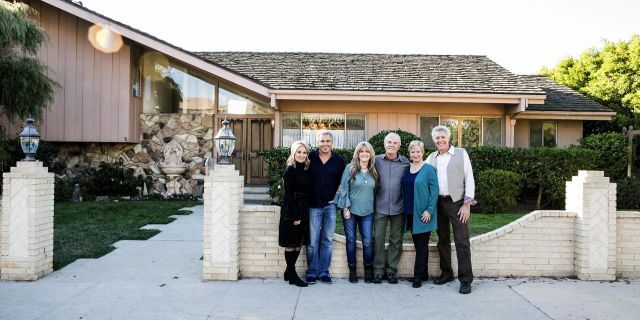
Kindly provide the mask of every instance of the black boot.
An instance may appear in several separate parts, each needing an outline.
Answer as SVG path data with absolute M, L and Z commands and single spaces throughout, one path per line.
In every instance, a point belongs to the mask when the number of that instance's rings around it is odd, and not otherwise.
M 364 279 L 365 283 L 370 283 L 372 282 L 374 277 L 373 274 L 373 267 L 371 266 L 366 266 L 365 264 L 364 269 Z
M 358 282 L 357 277 L 357 273 L 356 269 L 357 269 L 355 265 L 349 265 L 349 282 L 352 283 L 356 283 Z
M 287 264 L 287 268 L 285 272 L 285 279 L 288 280 L 290 285 L 295 285 L 299 287 L 306 287 L 308 284 L 301 279 L 299 277 L 295 269 L 295 264 L 299 255 L 300 251 L 285 251 L 285 259 Z

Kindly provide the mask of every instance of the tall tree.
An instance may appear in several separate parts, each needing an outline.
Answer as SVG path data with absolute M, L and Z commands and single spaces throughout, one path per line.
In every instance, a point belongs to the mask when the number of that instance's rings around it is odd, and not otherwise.
M 588 96 L 617 112 L 612 122 L 586 122 L 585 128 L 586 134 L 610 131 L 619 131 L 624 127 L 632 124 L 636 128 L 640 127 L 640 38 L 639 34 L 634 34 L 628 41 L 612 42 L 605 40 L 601 49 L 594 47 L 583 52 L 578 58 L 570 57 L 563 59 L 552 69 L 543 68 L 539 73 L 549 76 L 555 80 Z
M 38 13 L 24 3 L 0 1 L 0 112 L 13 121 L 23 118 L 30 114 L 37 119 L 41 119 L 44 109 L 53 102 L 54 94 L 58 84 L 47 75 L 47 67 L 41 64 L 35 57 L 39 47 L 45 42 L 46 38 L 44 31 L 34 19 Z

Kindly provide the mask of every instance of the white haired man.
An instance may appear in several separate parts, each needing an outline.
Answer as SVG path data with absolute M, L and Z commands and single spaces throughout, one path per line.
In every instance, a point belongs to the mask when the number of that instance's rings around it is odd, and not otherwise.
M 451 251 L 450 224 L 453 228 L 453 232 L 458 264 L 458 278 L 460 282 L 460 294 L 467 294 L 471 292 L 471 284 L 473 280 L 468 223 L 470 216 L 470 207 L 476 203 L 474 199 L 475 185 L 471 163 L 468 155 L 465 149 L 452 146 L 450 142 L 451 131 L 445 126 L 435 126 L 432 131 L 432 138 L 438 150 L 429 155 L 427 162 L 436 168 L 439 188 L 438 211 L 438 226 L 437 233 L 439 238 L 437 246 L 440 258 L 441 275 L 433 281 L 438 286 L 454 280 L 453 270 L 451 264 Z

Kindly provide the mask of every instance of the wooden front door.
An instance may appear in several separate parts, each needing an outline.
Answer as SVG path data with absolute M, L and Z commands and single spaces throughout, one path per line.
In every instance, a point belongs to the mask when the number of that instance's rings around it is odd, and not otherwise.
M 264 152 L 272 148 L 273 144 L 273 130 L 271 124 L 272 118 L 227 118 L 230 122 L 229 126 L 232 130 L 236 138 L 236 143 L 234 151 L 232 155 L 232 161 L 241 175 L 245 177 L 245 183 L 248 185 L 263 185 L 268 183 L 267 170 L 267 165 L 264 156 Z M 218 119 L 218 128 L 220 128 L 224 119 Z

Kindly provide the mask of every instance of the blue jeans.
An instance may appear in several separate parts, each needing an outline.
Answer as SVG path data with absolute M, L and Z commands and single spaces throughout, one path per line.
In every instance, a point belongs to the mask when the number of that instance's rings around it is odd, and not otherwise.
M 333 203 L 321 208 L 309 208 L 309 226 L 310 230 L 309 237 L 309 243 L 307 246 L 307 261 L 308 267 L 307 272 L 307 276 L 319 278 L 323 276 L 329 276 L 329 268 L 331 261 L 333 246 L 332 240 L 336 225 L 336 207 Z
M 364 266 L 373 266 L 373 244 L 372 240 L 373 224 L 373 213 L 366 216 L 360 216 L 353 214 L 351 214 L 349 219 L 343 219 L 343 222 L 346 240 L 346 249 L 348 264 L 350 266 L 356 266 L 356 228 L 359 230 L 363 246 L 363 254 Z

